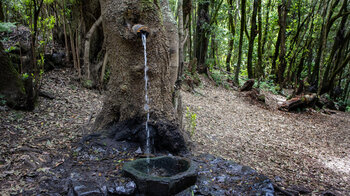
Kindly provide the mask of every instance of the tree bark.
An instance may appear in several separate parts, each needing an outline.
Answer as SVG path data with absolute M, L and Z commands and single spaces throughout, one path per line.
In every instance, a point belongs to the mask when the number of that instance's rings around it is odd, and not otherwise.
M 240 31 L 239 48 L 239 52 L 237 65 L 235 73 L 235 84 L 238 85 L 239 85 L 239 76 L 241 64 L 242 55 L 242 51 L 243 39 L 245 26 L 246 10 L 245 12 L 246 6 L 246 0 L 241 0 L 241 24 Z

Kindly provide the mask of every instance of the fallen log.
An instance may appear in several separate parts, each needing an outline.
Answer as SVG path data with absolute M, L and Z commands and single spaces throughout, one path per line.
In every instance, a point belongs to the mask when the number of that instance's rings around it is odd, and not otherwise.
M 316 93 L 312 93 L 314 94 L 301 95 L 293 98 L 282 103 L 278 108 L 279 110 L 286 111 L 290 111 L 294 110 L 298 108 L 302 108 L 306 107 L 313 106 L 317 100 L 317 95 Z

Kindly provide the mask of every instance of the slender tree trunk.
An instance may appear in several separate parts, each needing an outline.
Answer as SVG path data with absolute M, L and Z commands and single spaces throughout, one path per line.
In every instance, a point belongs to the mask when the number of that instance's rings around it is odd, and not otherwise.
M 286 29 L 287 23 L 286 25 L 287 15 L 288 6 L 286 0 L 282 0 L 283 4 L 278 7 L 279 18 L 280 34 L 281 38 L 280 49 L 279 59 L 278 76 L 278 82 L 282 88 L 284 79 L 284 74 L 286 67 L 287 63 L 285 58 L 286 50 Z
M 262 54 L 266 53 L 265 52 L 265 45 L 267 40 L 269 27 L 269 17 L 271 2 L 271 0 L 268 0 L 267 6 L 266 7 L 266 11 L 265 26 L 263 39 L 262 48 Z
M 103 85 L 103 84 L 105 73 L 106 67 L 108 60 L 108 52 L 106 51 L 104 58 L 104 59 L 101 71 L 100 82 L 101 88 Z
M 178 25 L 179 47 L 179 64 L 177 80 L 178 80 L 182 77 L 184 70 L 184 48 L 182 44 L 184 37 L 184 32 L 183 15 L 183 0 L 179 0 L 178 3 Z
M 320 67 L 322 65 L 323 61 L 323 52 L 325 48 L 327 41 L 328 34 L 331 26 L 332 25 L 331 18 L 333 14 L 334 8 L 338 5 L 339 1 L 340 0 L 334 0 L 334 2 L 330 8 L 329 8 L 327 3 L 325 9 L 324 7 L 323 18 L 323 23 L 319 38 L 319 41 L 317 55 L 315 60 L 315 64 L 311 78 L 311 82 L 314 84 L 318 85 L 319 81 Z M 320 88 L 318 92 L 319 94 L 320 92 Z
M 276 62 L 279 54 L 279 50 L 281 41 L 281 32 L 279 31 L 277 39 L 275 46 L 275 51 L 274 53 L 272 65 L 271 72 L 270 74 L 273 75 L 277 76 L 277 74 L 276 70 L 277 70 L 276 66 Z M 277 80 L 277 77 L 276 78 Z
M 310 27 L 309 40 L 310 44 L 308 45 L 307 52 L 308 53 L 307 56 L 307 74 L 308 80 L 307 80 L 310 84 L 311 78 L 311 71 L 313 59 L 313 46 L 312 48 L 313 44 L 312 45 L 313 41 L 313 30 L 314 26 L 313 21 L 314 23 L 314 18 L 312 18 Z
M 63 20 L 63 28 L 64 32 L 65 46 L 65 61 L 68 62 L 69 62 L 70 58 L 69 51 L 68 40 L 67 35 L 66 24 L 67 26 L 66 22 L 65 9 L 65 0 L 63 0 L 63 16 L 62 14 Z
M 233 47 L 234 41 L 235 30 L 235 26 L 233 22 L 233 11 L 234 9 L 233 4 L 233 0 L 228 0 L 229 6 L 228 13 L 229 17 L 228 21 L 228 25 L 230 32 L 230 39 L 228 44 L 228 48 L 226 62 L 226 68 L 227 72 L 230 72 L 231 70 L 231 60 Z
M 190 58 L 191 60 L 195 60 L 193 59 L 196 58 L 196 51 L 197 41 L 197 37 L 196 26 L 198 18 L 197 15 L 198 8 L 197 4 L 194 4 L 194 8 L 192 13 L 192 17 L 195 19 L 189 21 L 192 21 L 192 30 L 193 34 L 192 34 L 193 36 L 191 48 L 192 48 Z M 197 64 L 196 65 L 197 67 Z
M 239 75 L 241 66 L 242 52 L 243 39 L 245 26 L 246 16 L 246 11 L 245 13 L 246 7 L 246 0 L 241 0 L 241 21 L 240 34 L 239 45 L 239 49 L 238 60 L 236 69 L 235 74 L 235 81 L 236 85 L 239 85 Z
M 217 46 L 216 43 L 216 37 L 214 33 L 211 34 L 210 43 L 211 41 L 210 46 L 210 51 L 209 56 L 213 61 L 212 60 L 213 64 L 213 67 L 216 67 L 217 66 L 216 51 Z M 215 30 L 214 31 L 215 33 Z
M 79 47 L 80 41 L 80 36 L 77 28 L 76 33 L 76 44 L 75 42 L 76 48 L 77 64 L 78 78 L 81 79 L 81 69 L 80 54 L 80 45 Z
M 74 69 L 75 68 L 77 72 L 78 70 L 78 65 L 76 53 L 75 44 L 74 34 L 71 29 L 71 26 L 69 25 L 68 24 L 68 28 L 70 36 L 71 49 L 73 58 Z
M 346 25 L 348 17 L 348 15 L 344 15 L 346 16 L 343 16 L 338 29 L 332 48 L 329 59 L 322 78 L 322 82 L 320 86 L 321 90 L 321 93 L 333 90 L 331 84 L 334 82 L 330 80 L 329 76 L 332 65 L 336 66 L 338 65 L 333 62 L 337 62 L 337 59 L 334 59 L 337 53 L 340 54 L 345 47 L 344 47 L 350 37 L 349 36 L 345 37 L 344 33 L 346 32 Z M 344 11 L 345 12 L 347 12 L 346 5 Z M 338 58 L 340 58 L 340 55 L 338 55 Z M 350 31 L 349 30 L 349 35 L 350 35 Z
M 38 96 L 37 92 L 39 88 L 39 70 L 37 66 L 36 51 L 36 42 L 38 30 L 37 28 L 38 26 L 37 24 L 39 17 L 40 12 L 43 4 L 43 0 L 39 2 L 37 0 L 33 0 L 33 31 L 31 35 L 31 51 L 32 57 L 28 72 L 29 72 L 29 76 L 25 83 L 25 85 L 27 96 L 27 109 L 30 110 L 34 110 L 36 101 Z M 35 79 L 33 83 L 33 75 L 36 80 Z
M 258 35 L 259 33 L 258 42 L 258 60 L 256 72 L 256 78 L 258 78 L 264 75 L 264 72 L 262 66 L 262 38 L 263 34 L 262 29 L 262 14 L 261 12 L 262 0 L 258 0 Z
M 5 19 L 3 11 L 3 5 L 2 7 L 3 2 L 1 0 L 0 3 L 0 21 L 4 22 L 4 17 Z
M 92 26 L 88 32 L 85 37 L 85 41 L 84 56 L 84 64 L 85 74 L 86 80 L 90 80 L 91 79 L 90 66 L 90 39 L 93 34 L 98 26 L 102 23 L 102 16 L 100 16 L 95 22 Z
M 253 72 L 252 58 L 253 58 L 254 41 L 257 34 L 257 29 L 256 20 L 258 5 L 258 0 L 254 0 L 252 17 L 251 20 L 251 27 L 249 43 L 248 54 L 248 62 L 247 66 L 248 74 L 248 78 L 250 78 L 250 79 L 254 77 Z

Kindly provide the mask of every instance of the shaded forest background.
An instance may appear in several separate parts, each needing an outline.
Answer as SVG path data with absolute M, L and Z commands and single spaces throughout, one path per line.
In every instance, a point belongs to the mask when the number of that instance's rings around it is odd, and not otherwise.
M 284 88 L 295 89 L 292 97 L 298 94 L 315 93 L 335 102 L 338 109 L 345 111 L 350 109 L 349 97 L 350 93 L 350 35 L 349 22 L 350 6 L 347 0 L 323 0 L 319 1 L 305 0 L 216 0 L 169 0 L 173 14 L 178 24 L 180 43 L 180 67 L 178 76 L 179 82 L 183 81 L 191 87 L 200 83 L 198 74 L 205 74 L 218 84 L 228 88 L 241 85 L 248 79 L 256 79 L 255 86 L 280 94 L 284 94 Z M 77 0 L 5 0 L 0 2 L 0 27 L 4 56 L 12 76 L 1 82 L 1 100 L 12 107 L 33 110 L 39 94 L 41 75 L 46 71 L 62 64 L 74 67 L 74 77 L 86 87 L 91 88 L 105 89 L 109 79 L 108 55 L 105 49 L 100 4 L 98 0 L 81 1 Z M 9 82 L 16 83 L 17 90 L 4 89 Z

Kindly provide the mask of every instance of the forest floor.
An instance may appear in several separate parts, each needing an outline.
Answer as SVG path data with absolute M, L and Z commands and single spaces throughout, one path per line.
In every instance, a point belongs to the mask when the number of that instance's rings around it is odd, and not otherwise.
M 332 115 L 328 115 L 313 111 L 300 113 L 287 113 L 255 104 L 241 93 L 215 86 L 211 81 L 203 79 L 203 87 L 196 89 L 202 94 L 183 92 L 184 114 L 191 112 L 196 114 L 196 125 L 193 137 L 193 154 L 210 153 L 249 166 L 266 175 L 277 184 L 289 188 L 294 185 L 298 188 L 304 187 L 316 193 L 328 190 L 337 195 L 350 195 L 346 190 L 350 190 L 350 114 L 341 112 Z M 5 107 L 0 107 L 0 170 L 0 195 L 8 195 L 12 193 L 17 193 L 24 189 L 34 189 L 42 179 L 32 183 L 28 177 L 35 176 L 39 172 L 49 172 L 47 165 L 59 166 L 72 154 L 72 146 L 84 136 L 90 132 L 89 128 L 102 107 L 102 95 L 97 91 L 82 88 L 77 81 L 71 79 L 71 69 L 59 69 L 44 74 L 41 90 L 52 94 L 55 98 L 51 100 L 40 96 L 37 108 L 31 112 L 11 110 Z M 188 127 L 188 119 L 184 118 L 185 127 Z
M 48 93 L 56 97 L 52 100 L 39 96 L 38 104 L 35 110 L 31 112 L 24 111 L 10 110 L 5 107 L 0 107 L 0 194 L 5 196 L 11 193 L 17 193 L 24 189 L 29 190 L 37 187 L 42 179 L 37 182 L 31 182 L 28 177 L 35 177 L 38 172 L 48 172 L 47 165 L 53 165 L 57 166 L 63 163 L 70 155 L 72 146 L 84 136 L 89 133 L 89 128 L 102 107 L 102 96 L 96 91 L 84 88 L 76 81 L 71 78 L 73 69 L 57 69 L 44 74 L 42 82 L 41 91 Z
M 336 195 L 350 195 L 350 113 L 336 111 L 336 114 L 328 115 L 314 110 L 298 113 L 293 113 L 280 111 L 275 108 L 271 108 L 252 100 L 243 93 L 218 87 L 208 79 L 203 78 L 202 87 L 196 89 L 197 93 L 183 92 L 184 120 L 185 127 L 189 130 L 190 118 L 186 114 L 196 114 L 196 125 L 192 137 L 195 153 L 209 153 L 226 158 L 250 167 L 267 176 L 280 186 L 291 189 L 307 189 L 317 195 L 328 191 Z M 276 95 L 276 100 L 280 99 Z

